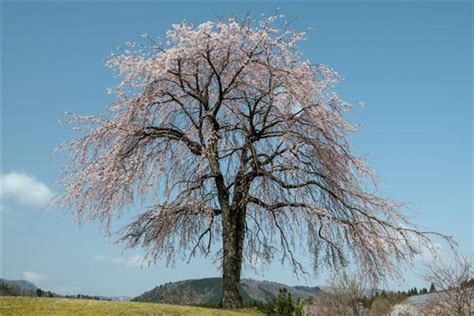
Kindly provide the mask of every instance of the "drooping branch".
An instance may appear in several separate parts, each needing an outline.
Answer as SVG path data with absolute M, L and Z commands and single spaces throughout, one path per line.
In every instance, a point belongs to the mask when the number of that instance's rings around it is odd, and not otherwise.
M 188 138 L 188 136 L 183 132 L 177 129 L 171 128 L 159 127 L 147 126 L 144 130 L 142 135 L 155 138 L 159 138 L 161 137 L 169 139 L 178 140 L 184 142 L 191 152 L 196 155 L 201 155 L 204 151 L 202 145 Z
M 138 216 L 123 232 L 122 240 L 132 247 L 143 245 L 153 260 L 162 255 L 171 260 L 182 251 L 189 251 L 189 259 L 198 253 L 208 254 L 216 240 L 221 238 L 222 220 L 238 213 L 245 216 L 245 225 L 244 256 L 267 263 L 279 256 L 300 271 L 305 269 L 298 259 L 303 248 L 312 256 L 315 270 L 324 265 L 335 269 L 352 261 L 362 265 L 371 278 L 383 278 L 398 270 L 401 262 L 410 260 L 424 247 L 429 247 L 433 235 L 453 241 L 445 235 L 417 230 L 403 212 L 403 205 L 368 190 L 366 185 L 375 182 L 375 175 L 352 150 L 347 137 L 357 129 L 346 120 L 346 112 L 353 108 L 332 91 L 339 79 L 338 73 L 328 67 L 302 60 L 297 45 L 305 34 L 289 29 L 287 24 L 277 28 L 278 15 L 259 21 L 229 19 L 205 23 L 195 26 L 184 23 L 174 25 L 167 33 L 168 45 L 141 47 L 129 54 L 111 57 L 108 63 L 123 80 L 112 90 L 118 97 L 110 109 L 110 118 L 72 116 L 71 120 L 84 134 L 64 147 L 71 154 L 70 163 L 61 180 L 66 189 L 60 204 L 74 209 L 79 219 L 99 219 L 108 226 L 115 212 L 137 204 L 156 206 Z

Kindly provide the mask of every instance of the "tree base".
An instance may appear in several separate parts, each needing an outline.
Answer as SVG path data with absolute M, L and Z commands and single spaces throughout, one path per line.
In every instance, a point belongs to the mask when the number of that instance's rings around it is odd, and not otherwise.
M 222 308 L 231 309 L 242 308 L 243 306 L 242 298 L 240 294 L 237 289 L 237 292 L 233 291 L 224 291 L 223 298 L 222 296 L 221 306 Z

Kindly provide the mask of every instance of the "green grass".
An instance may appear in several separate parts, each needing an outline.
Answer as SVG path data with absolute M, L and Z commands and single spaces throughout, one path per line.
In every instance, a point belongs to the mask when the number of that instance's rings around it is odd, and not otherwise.
M 223 316 L 264 315 L 259 312 L 251 309 L 233 310 L 210 309 L 198 307 L 136 302 L 115 302 L 77 299 L 55 298 L 19 297 L 4 296 L 0 298 L 0 313 L 2 316 L 13 315 L 168 315 L 185 316 L 189 315 L 206 316 Z

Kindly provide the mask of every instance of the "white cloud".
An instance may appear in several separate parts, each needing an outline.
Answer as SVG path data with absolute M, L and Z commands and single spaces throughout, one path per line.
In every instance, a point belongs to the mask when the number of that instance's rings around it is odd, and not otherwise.
M 45 274 L 28 271 L 26 271 L 22 273 L 22 277 L 26 280 L 33 283 L 38 283 L 47 279 L 47 275 Z
M 11 198 L 22 204 L 41 207 L 44 206 L 53 198 L 54 194 L 48 186 L 35 178 L 24 173 L 12 171 L 11 173 L 1 175 L 1 184 L 0 197 L 5 198 Z
M 109 257 L 101 255 L 98 255 L 93 258 L 97 261 L 116 265 L 120 265 L 130 267 L 142 267 L 146 265 L 146 261 L 144 257 L 140 255 L 135 255 L 127 258 L 121 257 Z

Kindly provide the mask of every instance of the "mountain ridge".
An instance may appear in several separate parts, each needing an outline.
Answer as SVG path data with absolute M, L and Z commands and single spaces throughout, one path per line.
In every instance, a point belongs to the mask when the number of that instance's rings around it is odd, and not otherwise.
M 21 279 L 19 280 L 11 280 L 0 278 L 0 296 L 37 296 L 37 290 L 41 289 L 33 283 L 29 281 Z M 63 295 L 51 292 L 51 291 L 42 290 L 44 296 L 58 297 L 87 298 L 92 298 L 98 300 L 123 301 L 130 301 L 132 297 L 126 296 L 109 296 L 93 295 L 75 294 L 69 295 L 65 294 Z
M 219 305 L 222 291 L 222 278 L 213 278 L 191 279 L 165 283 L 143 293 L 132 299 L 132 301 L 161 303 L 183 305 L 198 305 L 215 306 Z M 273 281 L 257 280 L 245 278 L 241 280 L 240 291 L 245 305 L 255 303 L 266 304 L 272 302 L 278 295 L 280 288 L 285 289 L 291 294 L 294 299 L 306 299 L 314 296 L 320 291 L 320 287 L 296 286 L 291 286 Z
M 0 277 L 0 295 L 35 295 L 38 288 L 36 285 L 29 281 L 23 280 L 8 280 Z

